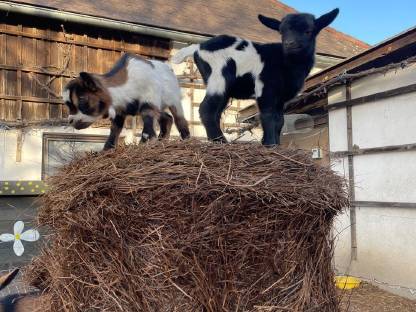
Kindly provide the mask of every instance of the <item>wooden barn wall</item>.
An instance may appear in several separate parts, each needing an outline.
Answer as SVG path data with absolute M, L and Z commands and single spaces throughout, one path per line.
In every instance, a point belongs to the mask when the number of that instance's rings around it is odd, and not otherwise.
M 17 122 L 29 122 L 47 120 L 57 120 L 67 117 L 67 112 L 61 100 L 55 96 L 61 93 L 62 88 L 69 79 L 81 71 L 103 73 L 110 69 L 123 52 L 135 53 L 151 58 L 166 59 L 169 55 L 171 41 L 151 37 L 134 35 L 117 31 L 111 31 L 70 24 L 62 25 L 54 21 L 2 13 L 0 17 L 0 121 Z

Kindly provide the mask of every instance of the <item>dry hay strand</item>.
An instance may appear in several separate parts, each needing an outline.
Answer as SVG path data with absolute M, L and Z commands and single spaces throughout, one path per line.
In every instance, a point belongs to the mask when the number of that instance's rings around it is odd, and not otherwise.
M 331 264 L 333 248 L 330 232 L 334 217 L 348 205 L 344 182 L 328 168 L 316 164 L 303 151 L 278 148 L 267 148 L 253 144 L 238 144 L 218 145 L 192 141 L 177 141 L 119 148 L 113 151 L 88 155 L 69 164 L 49 180 L 50 189 L 44 197 L 38 218 L 39 225 L 49 227 L 50 243 L 34 261 L 28 271 L 30 282 L 42 289 L 51 297 L 50 311 L 178 311 L 182 312 L 207 311 L 304 311 L 339 312 Z

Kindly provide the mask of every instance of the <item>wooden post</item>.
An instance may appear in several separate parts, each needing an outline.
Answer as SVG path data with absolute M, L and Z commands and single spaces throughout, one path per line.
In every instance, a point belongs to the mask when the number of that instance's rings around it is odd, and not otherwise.
M 18 63 L 17 77 L 16 94 L 18 98 L 17 103 L 18 103 L 17 112 L 17 121 L 23 122 L 23 113 L 22 90 L 22 72 L 21 68 L 22 64 L 22 52 L 23 40 L 21 35 L 18 36 L 17 57 L 17 65 Z M 16 150 L 16 162 L 22 162 L 23 133 L 23 129 L 19 129 L 17 133 Z M 18 25 L 18 31 L 21 32 L 23 31 L 22 25 Z
M 191 121 L 195 121 L 194 106 L 194 95 L 195 89 L 192 85 L 189 92 L 191 106 L 190 104 L 190 110 Z M 194 66 L 195 66 L 193 61 L 189 61 L 190 75 L 191 77 L 195 77 L 196 73 Z M 191 128 L 191 135 L 194 136 L 195 134 L 195 126 L 191 125 L 190 130 Z M 194 83 L 193 78 L 191 78 L 192 80 L 191 79 L 192 84 Z
M 347 131 L 348 151 L 349 153 L 348 158 L 349 180 L 349 187 L 350 209 L 351 237 L 351 260 L 357 260 L 358 256 L 357 249 L 357 239 L 356 216 L 355 193 L 354 165 L 353 146 L 353 140 L 352 117 L 352 107 L 347 105 Z M 351 100 L 351 82 L 348 82 L 346 88 L 346 100 L 349 101 Z
M 23 129 L 18 129 L 16 143 L 16 162 L 20 162 L 22 161 L 22 157 L 23 139 Z

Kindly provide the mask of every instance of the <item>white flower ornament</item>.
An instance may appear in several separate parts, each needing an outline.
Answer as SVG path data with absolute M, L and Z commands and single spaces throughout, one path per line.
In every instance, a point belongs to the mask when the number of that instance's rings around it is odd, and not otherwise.
M 24 226 L 24 222 L 20 221 L 17 221 L 14 225 L 14 235 L 12 234 L 8 234 L 8 233 L 0 235 L 0 241 L 5 242 L 9 242 L 14 241 L 13 249 L 16 255 L 18 256 L 22 256 L 24 252 L 24 247 L 22 243 L 22 241 L 34 242 L 38 240 L 40 236 L 39 232 L 36 230 L 32 229 L 26 230 L 28 231 L 23 232 Z

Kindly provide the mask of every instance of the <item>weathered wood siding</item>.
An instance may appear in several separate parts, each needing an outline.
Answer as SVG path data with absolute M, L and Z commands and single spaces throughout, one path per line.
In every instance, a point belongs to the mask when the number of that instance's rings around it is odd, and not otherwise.
M 69 78 L 83 71 L 103 73 L 110 69 L 123 52 L 137 53 L 146 57 L 164 59 L 168 57 L 170 49 L 170 41 L 146 36 L 140 36 L 126 33 L 70 24 L 61 25 L 56 21 L 12 15 L 2 13 L 0 17 L 0 121 L 16 122 L 20 121 L 29 122 L 45 120 L 58 120 L 66 117 L 67 113 L 60 99 L 53 94 L 60 94 L 63 86 Z M 47 90 L 44 85 L 50 86 Z

